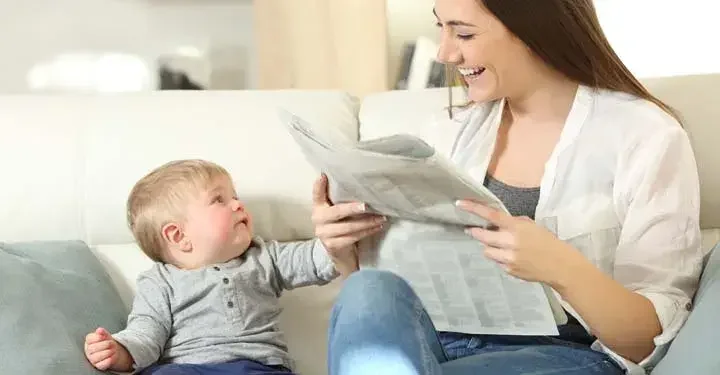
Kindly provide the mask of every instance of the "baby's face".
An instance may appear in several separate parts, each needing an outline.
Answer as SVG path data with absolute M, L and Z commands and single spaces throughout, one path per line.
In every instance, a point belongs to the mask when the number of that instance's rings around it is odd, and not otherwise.
M 184 228 L 185 233 L 192 245 L 192 262 L 195 268 L 228 261 L 241 255 L 248 249 L 253 236 L 252 221 L 244 206 L 237 198 L 232 182 L 225 177 L 212 182 L 209 187 L 195 195 L 188 206 L 186 221 Z

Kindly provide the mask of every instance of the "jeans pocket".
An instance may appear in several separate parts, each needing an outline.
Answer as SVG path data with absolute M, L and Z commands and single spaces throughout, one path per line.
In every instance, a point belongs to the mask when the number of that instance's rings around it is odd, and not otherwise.
M 481 341 L 472 335 L 456 332 L 440 332 L 437 334 L 449 360 L 454 360 L 474 353 L 475 348 L 480 345 Z

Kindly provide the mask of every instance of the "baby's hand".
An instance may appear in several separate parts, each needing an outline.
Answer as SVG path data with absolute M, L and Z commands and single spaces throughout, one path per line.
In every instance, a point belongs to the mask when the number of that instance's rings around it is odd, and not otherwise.
M 97 330 L 87 335 L 85 341 L 85 355 L 89 362 L 97 369 L 103 371 L 107 370 L 125 372 L 132 371 L 133 359 L 127 350 L 120 344 L 112 338 L 108 331 L 103 328 L 98 328 Z

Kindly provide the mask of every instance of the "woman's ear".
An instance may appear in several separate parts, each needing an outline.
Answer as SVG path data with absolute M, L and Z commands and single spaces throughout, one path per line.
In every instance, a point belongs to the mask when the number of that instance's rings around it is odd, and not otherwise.
M 188 237 L 185 234 L 182 227 L 176 223 L 169 223 L 164 225 L 161 232 L 163 238 L 166 242 L 168 244 L 168 248 L 172 250 L 179 250 L 185 252 L 191 251 L 192 247 Z

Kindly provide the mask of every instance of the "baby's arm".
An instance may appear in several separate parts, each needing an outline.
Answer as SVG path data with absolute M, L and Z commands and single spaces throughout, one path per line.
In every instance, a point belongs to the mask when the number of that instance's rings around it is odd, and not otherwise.
M 280 284 L 281 289 L 290 289 L 310 285 L 321 285 L 329 282 L 338 276 L 338 271 L 332 259 L 327 252 L 321 241 L 317 239 L 312 239 L 314 240 L 286 242 L 269 241 L 264 244 L 273 261 Z
M 144 368 L 156 362 L 162 354 L 171 330 L 170 300 L 166 278 L 161 275 L 157 265 L 150 270 L 140 275 L 137 284 L 137 293 L 133 302 L 133 307 L 128 319 L 127 327 L 123 330 L 112 335 L 109 339 L 118 344 L 104 344 L 117 347 L 128 353 L 131 369 L 123 368 L 124 371 Z M 92 360 L 102 355 L 91 358 L 86 350 L 87 357 L 93 365 L 100 369 Z M 116 363 L 112 359 L 110 363 Z M 123 366 L 126 363 L 118 363 Z
M 103 328 L 98 328 L 97 330 L 87 335 L 85 341 L 85 355 L 89 362 L 97 369 L 103 371 L 129 372 L 133 370 L 133 359 L 127 349 L 111 337 L 110 333 Z

